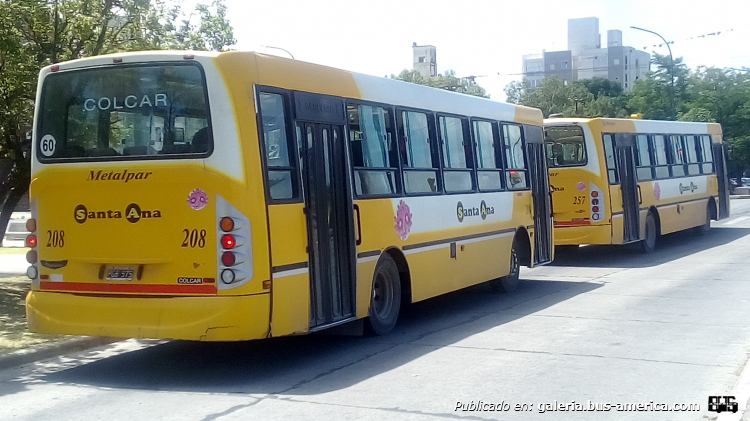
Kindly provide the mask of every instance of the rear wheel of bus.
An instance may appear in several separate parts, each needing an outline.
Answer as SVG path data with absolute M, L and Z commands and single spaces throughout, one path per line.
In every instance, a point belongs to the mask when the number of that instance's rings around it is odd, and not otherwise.
M 366 323 L 367 333 L 374 335 L 386 335 L 394 328 L 399 314 L 401 299 L 401 289 L 399 273 L 395 262 L 389 254 L 383 254 L 374 272 L 368 322 Z
M 508 275 L 490 281 L 490 286 L 493 291 L 496 292 L 508 293 L 514 291 L 517 287 L 520 274 L 520 260 L 519 258 L 517 241 L 514 239 L 511 251 L 510 262 L 510 271 Z
M 649 212 L 646 217 L 645 230 L 645 234 L 644 239 L 640 241 L 641 248 L 644 253 L 648 253 L 652 252 L 655 248 L 658 234 L 657 226 L 655 218 L 652 212 Z
M 711 223 L 712 216 L 711 207 L 711 203 L 709 203 L 706 210 L 706 214 L 704 223 L 702 225 L 695 227 L 695 231 L 698 235 L 703 236 L 709 234 L 711 227 L 710 223 Z

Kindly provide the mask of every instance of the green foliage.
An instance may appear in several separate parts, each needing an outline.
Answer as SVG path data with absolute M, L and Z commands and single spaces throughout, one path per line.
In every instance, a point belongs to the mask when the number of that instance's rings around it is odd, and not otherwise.
M 687 112 L 686 103 L 688 99 L 688 80 L 690 73 L 682 58 L 675 58 L 673 66 L 669 56 L 652 53 L 651 66 L 656 66 L 656 70 L 652 72 L 647 72 L 644 79 L 636 80 L 627 99 L 627 108 L 633 112 L 642 113 L 644 119 L 665 120 L 672 120 L 672 101 L 674 101 L 675 116 L 683 112 Z M 672 70 L 674 75 L 674 99 L 672 99 Z
M 603 78 L 596 77 L 591 79 L 587 79 L 580 81 L 594 96 L 595 100 L 601 96 L 605 96 L 615 98 L 623 94 L 623 88 L 619 83 Z
M 173 23 L 182 17 L 180 0 L 0 0 L 0 159 L 13 160 L 12 170 L 0 183 L 0 239 L 4 232 L 10 215 L 18 201 L 28 189 L 30 161 L 26 134 L 31 128 L 38 73 L 43 66 L 63 61 L 115 52 L 166 49 L 223 50 L 235 43 L 232 29 L 226 17 L 226 8 L 221 0 L 215 0 L 209 5 L 200 4 L 195 8 L 196 20 L 191 14 L 183 18 L 178 29 Z
M 391 75 L 390 78 L 407 82 L 419 84 L 475 96 L 483 97 L 487 97 L 486 90 L 474 82 L 473 78 L 460 78 L 455 76 L 455 71 L 451 70 L 446 71 L 444 75 L 440 75 L 433 77 L 424 77 L 416 70 L 409 70 L 405 69 L 398 75 Z
M 582 81 L 566 84 L 563 80 L 554 76 L 545 79 L 536 87 L 529 87 L 527 82 L 515 82 L 506 86 L 505 91 L 509 102 L 520 104 L 540 109 L 545 117 L 555 114 L 561 114 L 565 116 L 606 117 L 625 117 L 627 113 L 624 108 L 624 101 L 621 94 L 613 98 L 605 94 L 619 91 L 612 84 L 602 82 L 602 80 Z

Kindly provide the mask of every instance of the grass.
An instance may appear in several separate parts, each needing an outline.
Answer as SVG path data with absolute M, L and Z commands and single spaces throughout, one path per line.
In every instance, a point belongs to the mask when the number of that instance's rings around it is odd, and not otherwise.
M 66 337 L 61 335 L 51 335 L 30 333 L 27 328 L 25 312 L 25 298 L 30 288 L 30 280 L 24 276 L 17 277 L 10 277 L 0 278 L 0 355 L 42 343 L 55 341 Z
M 29 249 L 30 248 L 22 247 L 0 247 L 0 254 L 25 254 Z

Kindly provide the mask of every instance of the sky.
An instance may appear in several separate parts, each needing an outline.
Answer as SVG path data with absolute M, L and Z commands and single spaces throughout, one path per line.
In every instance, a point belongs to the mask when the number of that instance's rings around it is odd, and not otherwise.
M 670 42 L 674 58 L 683 57 L 688 67 L 750 67 L 750 30 L 746 22 L 750 7 L 746 0 L 713 0 L 699 3 L 692 0 L 530 0 L 525 1 L 497 0 L 426 1 L 422 0 L 224 0 L 237 42 L 236 50 L 249 50 L 288 57 L 287 52 L 267 46 L 286 49 L 296 59 L 377 76 L 396 74 L 412 67 L 412 44 L 436 46 L 438 73 L 451 69 L 460 77 L 477 76 L 476 81 L 496 100 L 505 101 L 504 87 L 513 80 L 521 80 L 522 55 L 567 49 L 567 19 L 597 16 L 602 45 L 606 46 L 607 29 L 622 30 L 623 44 L 650 53 L 669 54 L 658 36 L 629 28 L 635 26 L 657 32 Z

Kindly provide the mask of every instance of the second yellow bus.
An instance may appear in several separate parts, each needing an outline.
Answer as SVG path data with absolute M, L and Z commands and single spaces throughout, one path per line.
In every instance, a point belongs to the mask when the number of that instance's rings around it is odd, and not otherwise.
M 644 252 L 652 252 L 660 235 L 692 228 L 705 235 L 710 228 L 710 221 L 729 217 L 729 198 L 721 126 L 715 123 L 674 122 L 607 118 L 554 118 L 545 120 L 545 136 L 554 216 L 555 246 L 573 246 L 589 244 L 623 244 L 639 242 Z

